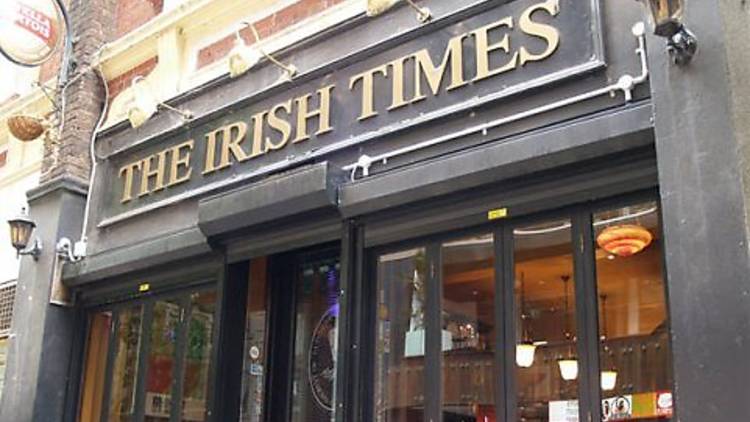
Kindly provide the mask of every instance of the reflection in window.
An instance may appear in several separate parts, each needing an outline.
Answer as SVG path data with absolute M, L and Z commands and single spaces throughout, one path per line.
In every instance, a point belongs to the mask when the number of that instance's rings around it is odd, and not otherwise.
M 424 420 L 424 377 L 425 355 L 425 295 L 426 269 L 425 249 L 421 248 L 380 256 L 378 261 L 377 300 L 377 326 L 375 360 L 375 421 L 380 422 L 420 422 Z
M 188 314 L 185 359 L 184 367 L 185 371 L 183 385 L 182 419 L 186 421 L 206 421 L 206 417 L 209 382 L 209 374 L 213 343 L 213 327 L 216 302 L 216 291 L 204 291 L 191 294 Z
M 672 380 L 664 281 L 662 269 L 662 240 L 659 221 L 658 206 L 654 203 L 646 203 L 595 214 L 594 219 L 597 247 L 596 256 L 597 283 L 599 299 L 599 331 L 601 342 L 600 353 L 603 421 L 635 419 L 649 421 L 669 419 L 672 415 Z
M 578 419 L 578 361 L 576 345 L 575 288 L 570 221 L 563 220 L 514 229 L 516 336 L 516 361 L 518 405 L 518 419 L 522 421 L 538 421 L 565 422 Z
M 171 406 L 171 398 L 175 353 L 175 345 L 177 338 L 177 331 L 180 320 L 180 304 L 176 301 L 156 301 L 153 307 L 153 317 L 150 329 L 151 342 L 148 354 L 148 365 L 144 414 L 146 422 L 152 422 L 168 420 Z
M 494 381 L 500 374 L 494 366 L 494 356 L 496 332 L 495 313 L 495 286 L 493 235 L 486 235 L 449 242 L 442 245 L 443 283 L 442 316 L 442 340 L 443 358 L 442 367 L 443 415 L 444 421 L 495 421 Z
M 128 422 L 133 420 L 135 409 L 135 388 L 138 377 L 137 372 L 139 357 L 141 337 L 142 307 L 138 306 L 120 311 L 117 317 L 117 329 L 115 337 L 115 357 L 112 366 L 112 380 L 110 393 L 109 414 L 108 420 L 112 422 Z

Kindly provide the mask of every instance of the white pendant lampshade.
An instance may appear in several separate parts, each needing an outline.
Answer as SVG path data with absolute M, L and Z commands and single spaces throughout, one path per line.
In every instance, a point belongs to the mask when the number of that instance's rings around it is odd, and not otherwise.
M 614 389 L 616 385 L 618 373 L 612 369 L 608 371 L 601 371 L 601 386 L 602 390 L 607 391 L 615 390 Z
M 521 342 L 516 347 L 516 362 L 519 367 L 527 368 L 532 366 L 534 361 L 536 347 L 533 343 L 529 342 Z
M 578 361 L 572 358 L 558 359 L 558 363 L 561 375 L 564 380 L 569 381 L 577 379 L 578 375 Z

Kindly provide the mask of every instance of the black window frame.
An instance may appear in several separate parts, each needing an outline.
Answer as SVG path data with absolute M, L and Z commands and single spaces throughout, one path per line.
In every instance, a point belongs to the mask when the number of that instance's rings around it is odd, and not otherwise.
M 179 303 L 181 315 L 177 330 L 174 354 L 174 365 L 170 389 L 171 395 L 170 422 L 180 421 L 182 415 L 183 381 L 186 354 L 187 332 L 191 309 L 191 296 L 197 293 L 213 291 L 216 295 L 216 306 L 212 331 L 212 340 L 213 344 L 209 366 L 208 391 L 206 402 L 207 420 L 211 420 L 211 414 L 214 407 L 214 387 L 217 364 L 217 333 L 220 327 L 219 318 L 221 314 L 221 284 L 213 280 L 204 280 L 200 282 L 191 283 L 190 287 L 167 289 L 142 294 L 130 300 L 103 303 L 86 308 L 86 333 L 90 333 L 90 321 L 94 315 L 108 312 L 111 313 L 111 324 L 108 336 L 108 346 L 102 396 L 102 405 L 99 422 L 108 422 L 113 374 L 112 367 L 117 352 L 115 347 L 119 317 L 121 311 L 138 307 L 141 309 L 140 338 L 134 396 L 133 420 L 143 420 L 145 413 L 145 398 L 148 368 L 148 356 L 151 344 L 151 327 L 153 320 L 153 308 L 157 301 L 170 300 Z M 89 345 L 87 334 L 82 351 L 84 360 Z M 81 374 L 81 383 L 85 378 L 85 374 Z
M 507 218 L 475 226 L 410 238 L 406 232 L 403 240 L 361 249 L 365 267 L 360 271 L 361 293 L 363 297 L 355 300 L 363 308 L 357 321 L 363 348 L 358 357 L 365 376 L 359 389 L 362 408 L 359 414 L 365 416 L 363 420 L 374 420 L 374 386 L 375 345 L 377 333 L 376 302 L 370 299 L 377 296 L 377 263 L 381 255 L 417 247 L 426 248 L 428 265 L 435 268 L 434 275 L 428 276 L 428 295 L 426 312 L 428 336 L 425 360 L 425 421 L 442 421 L 442 393 L 440 339 L 429 335 L 430 327 L 439 326 L 442 297 L 441 244 L 476 234 L 493 234 L 496 290 L 495 304 L 499 312 L 495 312 L 495 321 L 499 330 L 495 355 L 495 363 L 501 375 L 496 386 L 496 407 L 499 419 L 508 422 L 517 422 L 517 402 L 515 356 L 516 337 L 514 287 L 514 248 L 513 229 L 529 225 L 562 218 L 570 219 L 575 278 L 576 326 L 578 334 L 577 349 L 580 364 L 579 387 L 579 421 L 601 421 L 601 414 L 599 318 L 598 292 L 595 255 L 596 243 L 593 222 L 594 215 L 598 212 L 646 202 L 656 202 L 659 206 L 659 223 L 662 234 L 661 204 L 658 194 L 654 189 L 572 205 L 528 215 Z M 664 252 L 661 256 L 667 312 L 666 328 L 670 331 L 669 295 Z M 670 335 L 670 355 L 672 347 Z

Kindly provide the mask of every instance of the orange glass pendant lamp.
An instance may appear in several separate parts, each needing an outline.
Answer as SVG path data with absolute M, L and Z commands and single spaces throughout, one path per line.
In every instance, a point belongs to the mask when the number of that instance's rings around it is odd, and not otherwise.
M 653 240 L 653 236 L 650 231 L 639 225 L 629 224 L 627 225 L 619 225 L 607 227 L 598 235 L 597 240 L 598 245 L 604 250 L 614 255 L 622 257 L 628 257 L 636 254 L 642 251 L 650 245 Z

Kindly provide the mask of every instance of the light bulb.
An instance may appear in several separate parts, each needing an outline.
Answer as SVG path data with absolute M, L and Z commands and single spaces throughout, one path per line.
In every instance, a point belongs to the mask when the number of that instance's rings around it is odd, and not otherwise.
M 519 367 L 527 368 L 532 366 L 534 361 L 536 346 L 530 342 L 519 343 L 516 347 L 516 362 Z

